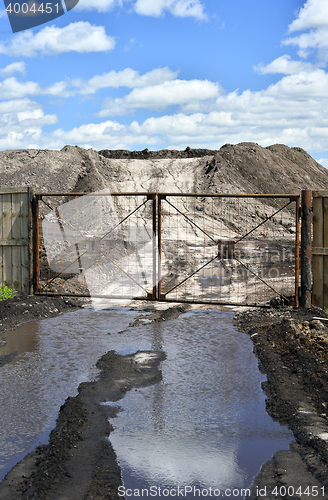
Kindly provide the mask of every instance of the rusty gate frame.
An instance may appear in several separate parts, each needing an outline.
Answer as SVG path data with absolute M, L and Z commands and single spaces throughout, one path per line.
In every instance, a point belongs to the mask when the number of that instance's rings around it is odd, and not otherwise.
M 171 302 L 194 303 L 210 305 L 228 305 L 245 306 L 249 305 L 238 302 L 208 301 L 176 299 L 170 299 L 165 296 L 177 288 L 213 261 L 218 255 L 212 258 L 164 294 L 162 294 L 162 285 L 161 266 L 162 244 L 161 238 L 162 232 L 161 228 L 162 220 L 162 200 L 166 201 L 192 224 L 203 232 L 207 236 L 213 240 L 209 235 L 185 214 L 167 200 L 170 197 L 183 197 L 238 198 L 257 198 L 268 199 L 276 198 L 289 200 L 288 203 L 275 212 L 236 241 L 233 243 L 236 245 L 259 227 L 265 223 L 294 202 L 296 203 L 295 210 L 295 225 L 296 229 L 295 234 L 295 299 L 293 305 L 298 307 L 299 299 L 299 253 L 300 243 L 299 239 L 300 235 L 300 195 L 296 194 L 227 194 L 193 193 L 158 193 L 158 245 L 159 255 L 158 278 L 158 296 L 157 300 Z M 288 303 L 288 299 L 259 276 L 248 266 L 233 255 L 233 258 L 236 260 L 262 282 Z
M 90 297 L 90 295 L 69 293 L 65 294 L 43 293 L 40 287 L 40 271 L 39 248 L 40 241 L 39 226 L 39 202 L 44 201 L 42 196 L 65 196 L 69 197 L 88 196 L 117 196 L 121 197 L 132 196 L 143 196 L 147 199 L 117 224 L 113 230 L 126 220 L 149 201 L 152 201 L 153 258 L 153 276 L 152 291 L 148 292 L 138 283 L 137 283 L 147 294 L 146 296 L 130 297 L 131 300 L 148 300 L 215 305 L 227 305 L 250 306 L 239 302 L 205 301 L 200 300 L 172 299 L 165 297 L 172 291 L 177 288 L 218 257 L 219 253 L 163 295 L 162 290 L 162 270 L 161 266 L 162 244 L 162 201 L 166 201 L 184 217 L 214 241 L 218 243 L 193 221 L 186 215 L 169 202 L 167 198 L 174 197 L 234 198 L 272 199 L 276 198 L 290 200 L 286 204 L 233 243 L 236 245 L 259 227 L 283 210 L 295 202 L 295 258 L 295 299 L 293 305 L 298 306 L 299 296 L 299 280 L 300 214 L 300 195 L 296 194 L 225 194 L 203 193 L 137 193 L 129 192 L 125 193 L 36 193 L 33 202 L 33 233 L 34 293 L 38 295 L 56 295 L 80 297 Z M 252 274 L 287 302 L 289 302 L 287 298 L 254 272 L 249 266 L 233 255 L 236 260 Z M 99 295 L 92 294 L 96 298 L 127 298 L 122 297 Z M 64 272 L 65 270 L 56 275 L 50 282 Z M 120 270 L 131 278 L 124 270 L 120 268 Z M 259 303 L 258 307 L 268 307 Z M 106 255 L 116 266 L 117 264 Z M 58 218 L 59 213 L 55 210 Z M 54 209 L 46 203 L 49 208 Z
M 148 293 L 146 289 L 132 277 L 105 253 L 101 251 L 102 254 L 146 292 L 146 296 L 132 297 L 136 300 L 156 300 L 156 221 L 156 193 L 74 193 L 70 193 L 36 193 L 34 197 L 33 204 L 33 253 L 34 271 L 33 275 L 34 287 L 34 293 L 37 295 L 51 295 L 82 297 L 90 297 L 90 294 L 78 294 L 62 293 L 58 294 L 46 292 L 44 293 L 40 285 L 40 250 L 39 209 L 39 202 L 41 201 L 49 208 L 55 212 L 58 219 L 63 219 L 67 224 L 72 225 L 61 216 L 57 209 L 52 207 L 42 198 L 45 197 L 65 196 L 74 198 L 84 196 L 116 196 L 120 197 L 133 196 L 141 196 L 146 197 L 145 201 L 138 206 L 118 223 L 118 224 L 98 240 L 100 241 L 117 228 L 139 209 L 149 201 L 152 201 L 152 227 L 154 236 L 153 239 L 153 262 L 152 291 Z M 84 254 L 80 255 L 77 248 L 77 258 L 53 278 L 47 282 L 46 287 L 53 281 L 67 270 L 71 266 L 78 261 L 80 265 L 80 259 Z M 126 298 L 124 297 L 99 295 L 91 294 L 96 298 Z M 83 233 L 79 233 L 84 237 Z

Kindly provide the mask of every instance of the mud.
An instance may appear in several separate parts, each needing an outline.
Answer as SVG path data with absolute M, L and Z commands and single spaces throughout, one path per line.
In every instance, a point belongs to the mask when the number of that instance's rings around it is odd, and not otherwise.
M 0 301 L 0 333 L 15 329 L 21 325 L 29 322 L 51 317 L 67 312 L 75 310 L 85 304 L 86 300 L 78 298 L 65 297 L 35 296 L 19 296 L 6 300 Z
M 48 444 L 39 446 L 16 465 L 5 477 L 0 485 L 0 500 L 71 500 L 114 499 L 118 498 L 118 486 L 122 485 L 120 468 L 117 463 L 115 454 L 107 437 L 112 430 L 108 420 L 116 415 L 118 407 L 102 404 L 108 402 L 115 402 L 124 397 L 126 392 L 135 388 L 157 383 L 161 380 L 160 363 L 165 357 L 165 353 L 153 351 L 141 351 L 123 356 L 110 351 L 99 359 L 96 365 L 100 372 L 96 381 L 79 384 L 77 397 L 69 397 L 60 409 L 55 428 L 51 432 Z M 87 301 L 55 297 L 17 297 L 0 303 L 1 319 L 0 334 L 36 319 L 55 316 L 82 306 Z M 151 313 L 146 318 L 156 322 L 175 318 L 192 307 L 188 305 L 171 305 L 163 310 L 149 303 L 138 302 L 138 311 Z M 0 357 L 0 366 L 13 360 L 20 353 L 16 351 Z M 143 313 L 130 326 L 142 325 Z M 5 345 L 5 340 L 0 338 L 0 345 Z M 29 316 L 24 312 L 29 310 Z
M 0 334 L 17 328 L 23 324 L 37 320 L 54 317 L 65 312 L 73 311 L 82 306 L 86 302 L 84 299 L 74 298 L 38 296 L 19 296 L 6 300 L 0 301 Z M 2 356 L 0 350 L 0 367 L 10 362 L 19 354 L 17 350 Z M 0 337 L 0 347 L 6 344 L 6 340 Z
M 306 311 L 286 307 L 276 309 L 260 310 L 249 310 L 243 313 L 236 314 L 235 325 L 250 335 L 254 345 L 254 352 L 258 359 L 261 372 L 267 374 L 267 381 L 261 385 L 267 397 L 266 408 L 270 416 L 289 427 L 294 435 L 296 443 L 291 444 L 290 450 L 277 452 L 270 461 L 264 464 L 254 484 L 251 496 L 253 500 L 261 498 L 271 499 L 276 498 L 328 498 L 328 359 L 328 324 L 325 320 L 326 314 L 320 309 L 312 308 Z
M 134 354 L 122 356 L 110 351 L 100 358 L 96 366 L 102 371 L 96 381 L 80 384 L 78 396 L 68 398 L 60 410 L 55 429 L 51 432 L 48 445 L 39 446 L 8 473 L 0 486 L 0 496 L 2 500 L 25 499 L 45 500 L 84 499 L 111 499 L 118 498 L 118 487 L 121 483 L 120 469 L 116 462 L 115 454 L 107 437 L 111 429 L 108 419 L 115 416 L 117 408 L 101 404 L 110 401 L 119 401 L 129 389 L 158 382 L 162 378 L 158 365 L 165 356 L 162 352 L 138 352 Z
M 256 499 L 281 499 L 328 498 L 328 330 L 325 311 L 314 308 L 305 310 L 288 307 L 272 307 L 268 309 L 249 309 L 236 313 L 235 325 L 251 337 L 261 372 L 267 374 L 267 381 L 262 384 L 267 397 L 266 408 L 269 415 L 291 429 L 295 438 L 288 451 L 280 451 L 264 464 L 254 481 L 251 493 L 247 498 Z M 0 485 L 0 499 L 5 500 L 32 499 L 37 500 L 82 500 L 118 498 L 118 487 L 121 483 L 121 476 L 114 452 L 107 438 L 112 429 L 107 420 L 117 412 L 116 406 L 100 404 L 109 401 L 118 401 L 127 391 L 139 386 L 155 383 L 161 379 L 160 364 L 164 354 L 155 352 L 140 354 L 118 355 L 111 351 L 103 356 L 96 365 L 102 371 L 96 381 L 80 384 L 77 397 L 68 398 L 60 410 L 55 429 L 51 433 L 48 445 L 39 446 L 10 471 Z M 7 304 L 0 304 L 2 317 L 2 331 L 10 329 L 15 322 L 25 322 L 27 318 L 21 305 L 32 303 L 33 314 L 56 314 L 82 305 L 71 301 L 67 303 L 62 299 L 45 298 L 40 304 L 40 297 L 29 297 L 24 299 L 10 299 Z M 138 303 L 139 310 L 150 312 L 146 320 L 161 321 L 175 318 L 190 307 L 183 305 L 173 305 L 169 308 L 156 309 L 151 303 Z M 142 314 L 130 326 L 142 324 Z M 10 311 L 17 311 L 10 320 Z

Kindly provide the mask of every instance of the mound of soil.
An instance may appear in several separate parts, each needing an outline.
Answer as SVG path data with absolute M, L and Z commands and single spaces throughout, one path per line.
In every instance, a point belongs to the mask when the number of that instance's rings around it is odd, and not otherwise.
M 3 332 L 17 328 L 21 325 L 29 322 L 55 316 L 64 312 L 68 312 L 76 309 L 82 306 L 83 302 L 81 299 L 72 297 L 58 297 L 36 296 L 18 296 L 7 300 L 0 301 L 0 332 Z
M 328 185 L 328 172 L 301 148 L 290 148 L 284 145 L 274 145 L 264 148 L 255 143 L 241 143 L 236 145 L 226 144 L 218 150 L 196 149 L 187 148 L 183 151 L 168 150 L 154 151 L 103 150 L 98 152 L 68 145 L 61 150 L 16 150 L 0 152 L 0 174 L 2 187 L 34 186 L 37 192 L 94 192 L 104 189 L 114 192 L 190 192 L 213 193 L 297 193 L 303 189 L 326 189 Z

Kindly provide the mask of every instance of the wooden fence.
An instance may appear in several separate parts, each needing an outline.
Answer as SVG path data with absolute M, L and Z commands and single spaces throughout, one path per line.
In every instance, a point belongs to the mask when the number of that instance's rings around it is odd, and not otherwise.
M 7 286 L 18 291 L 19 294 L 30 294 L 32 290 L 33 280 L 32 237 L 32 208 L 33 190 L 27 186 L 20 188 L 0 188 L 0 286 Z
M 313 261 L 313 277 L 312 300 L 313 305 L 321 308 L 328 307 L 328 190 L 312 191 L 313 205 L 313 245 L 312 249 Z

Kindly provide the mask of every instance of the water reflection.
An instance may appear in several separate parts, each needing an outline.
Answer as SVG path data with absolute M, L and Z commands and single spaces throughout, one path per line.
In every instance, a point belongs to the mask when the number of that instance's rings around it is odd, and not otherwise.
M 1 338 L 5 338 L 6 343 L 0 350 L 0 355 L 7 355 L 13 352 L 13 351 L 17 351 L 21 354 L 25 352 L 33 352 L 37 350 L 38 346 L 38 338 L 37 334 L 38 330 L 38 322 L 31 322 L 25 326 L 17 329 L 14 334 L 9 333 L 1 335 Z
M 110 438 L 122 468 L 125 488 L 149 488 L 153 485 L 165 488 L 190 486 L 198 488 L 246 488 L 264 461 L 269 459 L 277 449 L 287 449 L 292 437 L 287 429 L 272 421 L 265 412 L 264 397 L 259 385 L 264 378 L 258 371 L 257 361 L 252 353 L 252 344 L 249 338 L 235 329 L 232 324 L 233 315 L 212 310 L 204 310 L 185 314 L 174 321 L 135 328 L 137 337 L 141 332 L 144 340 L 148 338 L 152 348 L 163 348 L 168 356 L 161 364 L 163 379 L 159 384 L 128 393 L 119 403 L 123 411 L 111 422 L 115 429 Z M 124 349 L 124 339 L 120 345 L 115 345 L 116 350 Z M 195 498 L 192 492 L 188 497 Z
M 117 332 L 125 328 L 137 316 L 137 312 L 126 309 L 117 308 L 102 314 L 90 308 L 62 315 L 58 317 L 37 322 L 28 323 L 15 331 L 2 334 L 8 344 L 0 348 L 0 356 L 17 350 L 20 354 L 10 363 L 0 368 L 1 374 L 0 394 L 1 408 L 0 447 L 0 481 L 9 469 L 39 444 L 47 442 L 50 431 L 54 427 L 59 409 L 67 397 L 76 395 L 78 386 L 81 382 L 93 379 L 98 373 L 95 365 L 100 356 L 110 349 L 109 323 L 112 330 Z

